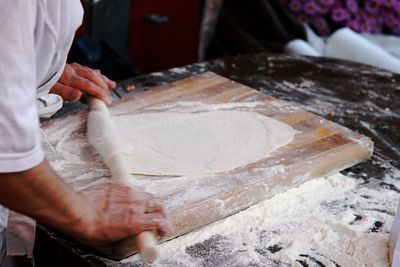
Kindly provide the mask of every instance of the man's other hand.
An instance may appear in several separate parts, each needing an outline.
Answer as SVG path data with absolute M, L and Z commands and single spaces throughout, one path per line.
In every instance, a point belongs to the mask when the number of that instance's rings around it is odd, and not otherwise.
M 108 79 L 106 76 L 102 75 L 100 71 L 91 69 L 89 67 L 83 66 L 77 63 L 73 63 L 71 64 L 66 64 L 64 71 L 57 83 L 51 88 L 50 93 L 58 94 L 62 97 L 64 101 L 75 101 L 80 99 L 83 93 L 86 93 L 90 95 L 98 98 L 104 101 L 105 103 L 110 104 L 111 100 L 109 90 L 113 90 L 116 86 L 116 83 Z

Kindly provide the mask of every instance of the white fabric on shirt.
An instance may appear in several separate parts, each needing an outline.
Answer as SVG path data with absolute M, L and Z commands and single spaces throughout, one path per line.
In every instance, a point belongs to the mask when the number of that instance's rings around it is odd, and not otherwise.
M 46 94 L 56 82 L 62 73 L 68 52 L 73 39 L 73 34 L 82 21 L 82 7 L 79 0 L 0 0 L 0 7 L 0 138 L 0 172 L 16 172 L 26 170 L 39 164 L 43 159 L 44 155 L 41 146 L 41 135 L 39 129 L 38 113 L 35 99 Z
M 46 95 L 62 74 L 75 31 L 82 22 L 83 10 L 79 0 L 0 0 L 0 173 L 15 172 L 26 170 L 38 165 L 43 159 L 44 155 L 41 145 L 41 137 L 36 99 Z M 7 210 L 0 206 L 0 234 L 7 225 Z M 19 239 L 23 240 L 31 240 L 30 231 L 24 231 Z M 25 247 L 29 256 L 29 249 Z M 10 242 L 17 246 L 16 242 Z

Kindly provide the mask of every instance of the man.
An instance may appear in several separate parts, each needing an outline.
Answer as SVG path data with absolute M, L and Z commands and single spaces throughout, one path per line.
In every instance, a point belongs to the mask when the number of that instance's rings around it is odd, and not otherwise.
M 149 194 L 121 184 L 104 184 L 91 187 L 82 192 L 75 192 L 58 177 L 44 157 L 39 126 L 37 98 L 47 95 L 49 90 L 62 96 L 67 100 L 79 99 L 83 90 L 109 103 L 108 90 L 116 85 L 96 71 L 75 64 L 65 66 L 66 57 L 74 34 L 82 19 L 82 9 L 79 0 L 0 0 L 0 167 L 0 204 L 8 208 L 36 219 L 39 223 L 65 233 L 82 242 L 94 245 L 112 242 L 145 230 L 157 229 L 161 236 L 170 228 L 161 201 Z M 4 246 L 5 212 L 3 208 L 0 212 L 0 246 Z

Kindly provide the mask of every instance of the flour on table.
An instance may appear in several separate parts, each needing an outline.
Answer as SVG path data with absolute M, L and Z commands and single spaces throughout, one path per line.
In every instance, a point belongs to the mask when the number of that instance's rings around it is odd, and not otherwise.
M 388 245 L 389 233 L 398 200 L 398 194 L 393 191 L 380 192 L 360 186 L 357 180 L 337 173 L 329 177 L 314 179 L 260 203 L 236 214 L 159 245 L 161 257 L 160 261 L 154 265 L 159 267 L 182 266 L 289 266 L 300 267 L 304 266 L 345 267 L 384 267 L 389 266 L 388 255 Z M 121 261 L 131 266 L 141 266 L 137 254 Z M 378 222 L 383 222 L 379 230 L 370 229 Z
M 288 125 L 260 114 L 253 112 L 227 110 L 218 111 L 191 113 L 149 113 L 118 116 L 114 117 L 114 122 L 118 133 L 121 137 L 124 144 L 129 144 L 125 150 L 130 170 L 134 174 L 159 175 L 194 175 L 224 172 L 232 170 L 260 160 L 273 150 L 285 145 L 293 139 L 293 129 Z

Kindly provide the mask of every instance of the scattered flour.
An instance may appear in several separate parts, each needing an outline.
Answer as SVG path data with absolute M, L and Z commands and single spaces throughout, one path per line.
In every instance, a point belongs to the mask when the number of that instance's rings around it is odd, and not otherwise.
M 378 266 L 388 266 L 388 239 L 399 197 L 397 192 L 383 187 L 371 188 L 361 185 L 357 179 L 337 174 L 330 177 L 315 179 L 234 215 L 159 245 L 162 257 L 156 266 L 336 266 Z M 77 190 L 93 184 L 107 181 L 108 171 L 100 162 L 100 158 L 91 150 L 84 138 L 84 132 L 75 130 L 86 121 L 67 118 L 56 123 L 51 129 L 45 132 L 48 153 L 58 154 L 51 163 L 57 171 L 70 170 L 63 173 L 63 178 Z M 172 108 L 177 109 L 220 110 L 236 108 L 253 109 L 265 103 L 257 102 L 229 103 L 217 105 L 210 105 L 199 102 L 179 102 L 151 108 L 162 110 Z M 175 202 L 171 202 L 168 208 L 179 206 L 190 195 L 204 197 L 204 192 L 196 192 L 194 183 L 184 178 L 170 178 L 178 192 L 183 187 L 194 188 L 179 195 Z M 382 180 L 400 188 L 400 172 L 396 172 Z M 151 192 L 161 190 L 136 176 L 138 185 Z M 142 266 L 136 255 L 121 261 L 130 266 Z M 210 195 L 214 192 L 210 188 L 205 188 Z M 166 185 L 168 181 L 164 180 L 158 185 Z M 282 172 L 282 167 L 273 171 Z
M 314 179 L 284 193 L 279 194 L 272 198 L 225 219 L 201 228 L 178 238 L 165 242 L 159 246 L 162 257 L 155 266 L 347 266 L 351 267 L 364 266 L 388 266 L 388 239 L 399 194 L 393 191 L 380 192 L 359 186 L 357 180 L 338 174 L 325 178 Z M 122 261 L 123 263 L 139 261 L 136 255 Z M 386 213 L 380 210 L 386 205 Z
M 260 101 L 242 102 L 236 102 L 216 104 L 208 104 L 203 102 L 197 101 L 182 101 L 176 102 L 166 104 L 162 104 L 154 106 L 147 108 L 146 111 L 169 110 L 191 112 L 205 111 L 209 111 L 228 110 L 233 109 L 237 110 L 242 108 L 246 109 L 250 109 L 255 108 L 259 106 L 265 106 L 265 103 Z
M 155 76 L 164 77 L 162 76 L 166 75 L 161 72 L 152 72 L 154 73 L 150 73 L 150 75 Z
M 188 69 L 184 67 L 178 67 L 170 69 L 170 71 L 176 73 L 180 74 L 187 73 L 188 71 Z

